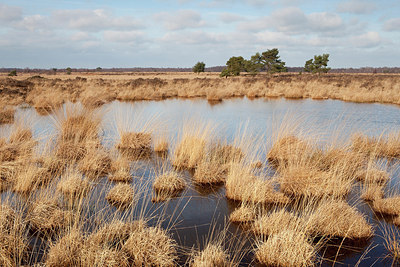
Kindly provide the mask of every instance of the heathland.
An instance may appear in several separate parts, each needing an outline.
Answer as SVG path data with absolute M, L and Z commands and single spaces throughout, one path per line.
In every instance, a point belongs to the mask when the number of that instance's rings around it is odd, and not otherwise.
M 341 132 L 328 140 L 320 139 L 310 128 L 306 133 L 301 130 L 301 120 L 294 118 L 280 121 L 269 136 L 252 134 L 244 125 L 233 138 L 215 134 L 225 126 L 201 120 L 189 120 L 166 134 L 167 122 L 136 113 L 116 113 L 112 119 L 102 105 L 111 101 L 158 100 L 175 97 L 189 98 L 202 97 L 214 102 L 233 97 L 276 97 L 325 99 L 330 98 L 362 102 L 400 103 L 399 88 L 400 75 L 316 75 L 282 74 L 275 76 L 260 75 L 255 77 L 219 78 L 217 74 L 102 74 L 68 75 L 0 77 L 2 105 L 0 136 L 0 266 L 40 265 L 51 266 L 234 266 L 241 264 L 258 264 L 268 266 L 306 266 L 339 264 L 352 254 L 357 256 L 354 265 L 362 265 L 365 260 L 371 258 L 382 264 L 394 264 L 400 260 L 400 240 L 397 228 L 400 224 L 400 197 L 398 190 L 400 147 L 400 132 L 394 131 L 373 137 L 361 132 L 341 141 Z M 36 122 L 20 116 L 26 110 L 41 114 L 46 126 L 41 131 L 34 127 Z M 15 114 L 12 105 L 19 105 Z
M 86 106 L 98 106 L 114 100 L 126 101 L 143 100 L 160 100 L 168 98 L 189 98 L 202 97 L 212 101 L 245 96 L 249 98 L 268 97 L 302 98 L 323 99 L 336 99 L 357 102 L 371 102 L 400 104 L 400 75 L 394 74 L 324 74 L 320 75 L 287 73 L 270 75 L 262 74 L 251 76 L 220 78 L 218 73 L 203 73 L 199 74 L 187 73 L 85 73 L 66 75 L 61 73 L 56 75 L 46 75 L 22 74 L 16 77 L 0 76 L 0 101 L 3 105 L 27 103 L 39 109 L 48 109 L 58 106 L 67 101 L 80 101 Z

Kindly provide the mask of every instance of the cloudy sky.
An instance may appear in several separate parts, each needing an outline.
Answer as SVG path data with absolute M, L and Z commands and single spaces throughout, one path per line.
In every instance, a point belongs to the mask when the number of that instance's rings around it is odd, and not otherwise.
M 231 56 L 241 56 L 248 58 L 257 51 L 261 52 L 271 48 L 279 48 L 281 57 L 290 66 L 303 66 L 305 61 L 317 54 L 330 53 L 330 67 L 400 66 L 400 0 L 319 0 L 179 0 L 95 0 L 1 0 L 0 5 L 0 67 L 60 68 L 71 67 L 95 68 L 99 66 L 104 67 L 191 67 L 198 61 L 204 61 L 207 66 L 224 65 Z

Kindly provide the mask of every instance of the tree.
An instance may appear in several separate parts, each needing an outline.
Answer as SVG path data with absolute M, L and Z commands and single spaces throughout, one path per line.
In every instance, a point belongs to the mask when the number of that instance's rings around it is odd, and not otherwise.
M 203 62 L 197 62 L 192 69 L 194 71 L 192 72 L 199 73 L 204 72 L 205 70 L 205 63 Z
M 325 73 L 326 73 L 332 68 L 328 67 L 327 67 L 329 60 L 329 54 L 324 54 L 322 55 L 316 55 L 315 54 L 314 59 L 307 60 L 305 63 L 304 70 L 305 72 L 320 73 L 318 74 Z
M 69 67 L 67 67 L 66 70 L 67 75 L 70 75 L 72 71 L 73 70 Z
M 53 72 L 56 73 L 57 72 L 57 68 L 52 68 Z
M 14 70 L 10 71 L 11 72 L 7 75 L 10 76 L 17 76 L 17 71 L 15 70 Z
M 101 67 L 97 67 L 96 69 L 97 71 L 101 71 L 103 69 Z
M 227 67 L 223 69 L 223 70 L 220 75 L 221 77 L 236 76 L 240 75 L 240 72 L 245 70 L 245 59 L 241 56 L 237 57 L 232 57 L 227 61 L 226 65 Z
M 279 50 L 277 48 L 273 48 L 261 53 L 261 54 L 257 52 L 256 54 L 251 57 L 251 60 L 259 70 L 265 70 L 269 73 L 283 72 L 287 72 L 287 68 L 285 66 L 285 62 L 278 58 L 280 58 L 279 54 Z

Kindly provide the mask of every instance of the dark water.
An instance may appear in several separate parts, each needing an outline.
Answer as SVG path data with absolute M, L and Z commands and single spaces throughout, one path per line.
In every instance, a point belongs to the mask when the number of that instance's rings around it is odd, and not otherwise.
M 259 154 L 264 155 L 268 150 L 272 136 L 277 132 L 282 122 L 296 124 L 296 131 L 313 135 L 320 141 L 329 140 L 333 138 L 346 140 L 353 132 L 362 132 L 371 136 L 378 136 L 386 132 L 400 129 L 400 110 L 397 106 L 376 104 L 359 104 L 333 100 L 316 101 L 308 99 L 304 100 L 264 99 L 250 100 L 246 98 L 238 98 L 216 103 L 210 103 L 203 99 L 187 100 L 175 99 L 160 101 L 146 101 L 130 103 L 113 102 L 98 109 L 103 116 L 103 133 L 106 146 L 113 146 L 118 138 L 117 129 L 138 130 L 155 129 L 166 134 L 174 147 L 183 126 L 189 122 L 193 125 L 210 123 L 216 127 L 213 132 L 214 138 L 221 138 L 231 143 L 240 134 L 259 137 Z M 151 219 L 149 224 L 155 224 L 163 218 L 162 225 L 170 230 L 178 244 L 185 248 L 181 252 L 180 263 L 184 263 L 192 247 L 201 247 L 224 229 L 226 233 L 225 241 L 231 252 L 241 250 L 244 256 L 242 260 L 243 266 L 253 264 L 251 251 L 253 236 L 237 225 L 227 224 L 229 214 L 238 205 L 226 199 L 224 187 L 201 188 L 191 183 L 191 172 L 181 171 L 189 186 L 179 197 L 163 203 L 151 203 L 153 178 L 161 165 L 163 169 L 172 169 L 170 159 L 152 155 L 149 159 L 133 162 L 134 168 L 133 174 L 136 178 L 132 183 L 141 188 L 137 206 L 140 214 Z M 349 196 L 349 202 L 356 203 L 358 209 L 368 216 L 368 221 L 375 226 L 375 237 L 360 244 L 345 244 L 340 251 L 332 248 L 339 244 L 332 243 L 324 257 L 337 260 L 335 266 L 373 266 L 391 265 L 391 260 L 383 258 L 388 254 L 383 245 L 382 227 L 392 227 L 382 218 L 378 218 L 364 202 L 357 200 L 357 192 Z M 50 136 L 55 133 L 55 124 L 57 120 L 55 115 L 39 116 L 34 109 L 24 108 L 17 111 L 17 120 L 24 121 L 31 127 L 36 137 Z M 109 205 L 103 198 L 111 186 L 105 178 L 99 182 L 88 198 L 103 212 L 123 217 L 136 217 L 138 212 L 119 210 Z M 394 164 L 391 187 L 398 188 L 398 170 Z M 10 126 L 0 126 L 0 133 L 6 136 L 10 130 Z M 331 265 L 330 260 L 324 260 L 321 265 Z M 366 250 L 370 251 L 365 255 L 363 254 Z

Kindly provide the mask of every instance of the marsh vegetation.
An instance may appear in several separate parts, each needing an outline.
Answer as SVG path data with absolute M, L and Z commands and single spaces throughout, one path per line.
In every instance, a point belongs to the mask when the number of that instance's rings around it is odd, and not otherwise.
M 198 104 L 187 101 L 182 104 L 187 113 L 185 117 L 179 109 L 174 112 L 167 109 L 168 102 L 118 103 L 95 108 L 78 103 L 66 103 L 44 116 L 37 114 L 35 108 L 17 107 L 15 119 L 1 126 L 0 153 L 1 196 L 0 217 L 0 266 L 11 266 L 43 264 L 47 266 L 235 266 L 239 265 L 302 266 L 348 264 L 397 263 L 399 255 L 400 195 L 398 190 L 400 146 L 399 125 L 392 121 L 373 122 L 376 132 L 366 131 L 372 127 L 365 121 L 365 127 L 357 127 L 358 115 L 350 108 L 350 122 L 346 124 L 325 117 L 330 102 L 319 103 L 326 113 L 320 115 L 325 124 L 321 128 L 321 121 L 313 124 L 300 115 L 273 117 L 272 112 L 265 115 L 266 105 L 273 104 L 279 111 L 279 102 L 270 103 L 243 99 L 223 106 L 208 106 L 207 101 L 200 101 L 200 106 L 207 105 L 202 118 L 192 116 Z M 243 103 L 262 109 L 250 115 L 263 114 L 253 122 L 239 123 L 243 119 L 228 108 L 239 109 Z M 374 109 L 389 113 L 398 107 L 379 107 Z M 303 101 L 305 113 L 314 101 Z M 154 105 L 171 115 L 168 121 Z M 181 102 L 171 101 L 169 108 L 178 106 Z M 140 105 L 149 107 L 150 113 L 139 109 Z M 368 111 L 365 106 L 350 106 L 356 109 Z M 392 125 L 393 131 L 383 131 Z M 271 123 L 259 123 L 269 119 Z

